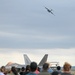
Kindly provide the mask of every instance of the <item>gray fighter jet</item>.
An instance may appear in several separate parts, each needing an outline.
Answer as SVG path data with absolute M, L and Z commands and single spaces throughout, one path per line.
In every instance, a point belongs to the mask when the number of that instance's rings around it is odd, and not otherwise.
M 54 15 L 52 11 L 53 11 L 51 8 L 51 10 L 46 7 L 44 8 L 47 9 L 48 12 Z

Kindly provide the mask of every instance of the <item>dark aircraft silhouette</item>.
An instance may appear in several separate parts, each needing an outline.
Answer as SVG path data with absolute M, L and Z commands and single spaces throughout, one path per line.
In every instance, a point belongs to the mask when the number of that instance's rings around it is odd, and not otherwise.
M 47 9 L 48 12 L 54 15 L 52 11 L 52 8 L 51 10 L 46 7 L 44 8 Z

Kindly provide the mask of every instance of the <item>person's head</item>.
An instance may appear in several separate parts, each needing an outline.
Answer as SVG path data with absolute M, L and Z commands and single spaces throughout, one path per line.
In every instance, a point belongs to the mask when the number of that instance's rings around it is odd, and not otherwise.
M 44 63 L 43 66 L 43 70 L 48 70 L 49 66 L 49 63 Z
M 6 69 L 5 70 L 5 66 L 1 66 L 1 72 L 3 72 L 4 73 Z
M 59 66 L 57 66 L 57 70 L 61 70 L 61 67 Z
M 15 71 L 16 70 L 15 66 L 12 66 L 11 69 L 11 71 Z
M 21 71 L 25 71 L 25 68 L 24 67 L 20 68 L 23 70 Z
M 60 74 L 56 71 L 52 72 L 52 75 L 58 75 Z
M 37 63 L 35 62 L 31 62 L 30 66 L 30 70 L 33 72 L 36 71 L 37 67 Z
M 63 66 L 63 70 L 66 71 L 70 71 L 71 67 L 71 65 L 69 63 L 65 62 Z
M 15 66 L 12 66 L 11 69 L 12 72 L 16 75 L 18 74 L 17 70 Z
M 27 65 L 26 67 L 26 71 L 30 71 L 30 65 Z

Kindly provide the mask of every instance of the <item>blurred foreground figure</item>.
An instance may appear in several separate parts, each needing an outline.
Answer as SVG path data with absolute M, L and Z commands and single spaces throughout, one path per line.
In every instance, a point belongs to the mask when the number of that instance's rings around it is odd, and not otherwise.
M 51 75 L 62 75 L 60 74 L 56 71 L 55 71 L 51 73 L 53 74 Z
M 30 65 L 28 65 L 26 66 L 26 70 L 24 74 L 24 75 L 28 74 L 30 71 Z
M 23 66 L 21 69 L 20 75 L 24 75 L 25 71 L 25 68 Z
M 49 64 L 48 63 L 44 63 L 42 71 L 37 75 L 50 75 L 50 73 L 48 71 L 49 68 Z
M 63 66 L 63 73 L 62 71 L 61 75 L 72 75 L 71 72 L 71 65 L 69 63 L 65 62 Z
M 57 66 L 57 71 L 60 75 L 62 72 L 61 71 L 61 67 L 59 66 Z
M 6 71 L 5 66 L 1 66 L 0 73 L 0 75 L 6 75 Z
M 0 71 L 0 75 L 4 75 L 3 68 L 1 66 Z
M 30 72 L 27 74 L 25 75 L 37 75 L 35 72 L 37 68 L 37 63 L 35 62 L 31 62 L 30 67 Z

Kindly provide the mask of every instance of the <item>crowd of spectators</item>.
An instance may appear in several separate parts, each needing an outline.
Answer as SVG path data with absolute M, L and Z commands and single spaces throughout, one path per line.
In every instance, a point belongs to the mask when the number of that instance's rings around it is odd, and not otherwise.
M 12 66 L 10 70 L 5 68 L 5 66 L 2 66 L 0 69 L 0 75 L 73 75 L 71 72 L 71 65 L 67 62 L 65 62 L 62 69 L 60 68 L 62 67 L 58 66 L 57 65 L 56 70 L 51 69 L 49 65 L 49 63 L 44 63 L 42 67 L 43 68 L 39 68 L 36 62 L 31 62 L 31 64 L 26 66 L 27 67 L 22 67 L 22 68 L 18 70 L 15 66 Z

